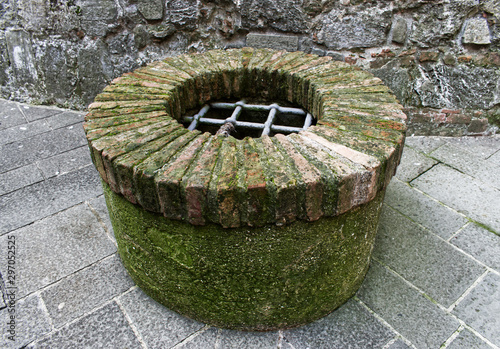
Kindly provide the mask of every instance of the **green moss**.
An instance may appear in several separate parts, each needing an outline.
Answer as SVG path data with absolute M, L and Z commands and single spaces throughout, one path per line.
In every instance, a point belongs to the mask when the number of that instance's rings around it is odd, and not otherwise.
M 143 209 L 111 191 L 107 184 L 103 183 L 106 198 L 120 254 L 124 264 L 134 280 L 146 293 L 169 308 L 194 319 L 216 326 L 244 330 L 270 330 L 297 326 L 317 319 L 329 313 L 349 299 L 361 284 L 368 267 L 370 253 L 373 245 L 383 193 L 371 202 L 342 215 L 309 223 L 302 221 L 280 227 L 271 225 L 255 228 L 225 229 L 218 225 L 193 226 L 184 222 L 171 220 Z

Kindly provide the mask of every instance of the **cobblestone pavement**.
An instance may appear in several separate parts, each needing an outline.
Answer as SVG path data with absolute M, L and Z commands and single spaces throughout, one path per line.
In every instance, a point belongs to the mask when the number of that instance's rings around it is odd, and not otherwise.
M 366 279 L 356 296 L 339 309 L 317 322 L 291 330 L 262 333 L 249 333 L 217 329 L 183 317 L 159 305 L 146 296 L 135 286 L 121 265 L 106 209 L 98 175 L 91 162 L 82 126 L 83 114 L 62 109 L 32 106 L 0 100 L 0 289 L 0 347 L 7 348 L 292 348 L 500 348 L 500 137 L 466 138 L 408 137 L 401 164 L 388 189 L 371 266 Z

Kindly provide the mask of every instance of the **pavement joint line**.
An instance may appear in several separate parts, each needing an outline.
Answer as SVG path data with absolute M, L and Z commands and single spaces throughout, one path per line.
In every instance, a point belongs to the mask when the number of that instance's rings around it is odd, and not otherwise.
M 190 342 L 197 337 L 208 330 L 209 329 L 213 327 L 209 325 L 205 325 L 205 326 L 198 330 L 193 332 L 183 339 L 174 345 L 169 348 L 172 349 L 177 349 L 181 347 L 185 344 Z
M 117 243 L 115 239 L 113 239 L 113 235 L 106 225 L 104 221 L 100 216 L 96 209 L 91 205 L 90 201 L 85 201 L 85 202 L 100 224 L 103 228 L 106 233 L 106 235 L 117 248 Z
M 47 180 L 48 179 L 43 172 L 40 167 L 40 161 L 35 161 L 34 163 L 38 171 L 41 175 L 43 179 L 43 181 Z
M 377 313 L 373 310 L 360 299 L 359 299 L 357 295 L 354 295 L 353 298 L 355 300 L 373 316 L 385 326 L 391 330 L 395 335 L 394 341 L 400 338 L 404 341 L 403 342 L 412 348 L 417 349 L 413 344 L 400 333 L 391 325 Z M 390 340 L 389 342 L 382 348 L 386 348 L 390 343 Z
M 42 290 L 39 290 L 33 294 L 35 294 L 38 296 L 41 302 L 42 306 L 42 310 L 48 318 L 51 331 L 55 329 L 55 328 L 52 317 L 51 317 L 45 302 L 42 296 Z
M 496 349 L 500 349 L 500 348 L 485 337 L 480 333 L 470 326 L 466 324 L 463 320 L 457 318 L 460 323 L 464 326 L 464 328 L 468 330 L 485 342 L 493 348 Z
M 462 323 L 457 330 L 445 341 L 441 347 L 442 348 L 446 348 L 459 336 L 460 332 L 464 330 L 465 328 L 465 327 Z
M 57 328 L 55 328 L 38 338 L 34 339 L 34 340 L 26 344 L 25 347 L 26 347 L 31 344 L 35 344 L 42 341 L 47 338 L 51 336 L 55 333 L 65 328 L 69 327 L 73 324 L 92 313 L 114 302 L 114 298 L 105 302 L 72 320 Z M 25 298 L 27 297 L 23 297 L 23 299 Z
M 140 344 L 143 349 L 148 349 L 148 347 L 145 341 L 140 332 L 135 325 L 123 305 L 118 297 L 116 297 L 115 301 L 119 308 L 123 314 L 126 320 Z
M 399 335 L 395 335 L 394 338 L 393 338 L 382 347 L 382 349 L 389 349 L 391 345 L 395 343 L 399 338 L 403 338 Z
M 21 103 L 17 102 L 15 102 L 16 105 L 18 109 L 21 113 L 23 116 L 23 117 L 27 124 L 29 124 L 30 123 L 23 110 L 21 109 L 24 109 L 20 107 Z
M 451 244 L 451 240 L 459 235 L 465 228 L 471 224 L 473 224 L 474 223 L 469 220 L 468 222 L 467 222 L 454 233 L 447 239 L 445 240 Z
M 472 285 L 467 288 L 464 292 L 447 310 L 447 311 L 451 313 L 456 306 L 471 293 L 473 289 L 474 289 L 483 281 L 490 271 L 486 270 L 483 274 L 480 275 Z

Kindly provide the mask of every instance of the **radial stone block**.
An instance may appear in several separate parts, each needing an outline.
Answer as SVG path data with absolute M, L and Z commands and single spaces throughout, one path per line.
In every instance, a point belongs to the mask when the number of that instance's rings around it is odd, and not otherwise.
M 404 141 L 406 116 L 389 89 L 369 73 L 331 59 L 303 53 L 246 48 L 226 51 L 218 50 L 169 58 L 116 78 L 90 106 L 84 125 L 93 161 L 101 176 L 121 258 L 136 283 L 157 301 L 182 314 L 221 327 L 248 330 L 268 330 L 298 326 L 324 316 L 342 304 L 357 291 L 367 270 L 385 189 L 399 162 Z M 318 121 L 306 130 L 286 135 L 276 132 L 256 138 L 239 134 L 237 139 L 227 133 L 192 131 L 182 125 L 191 110 L 215 101 L 257 100 L 303 108 Z

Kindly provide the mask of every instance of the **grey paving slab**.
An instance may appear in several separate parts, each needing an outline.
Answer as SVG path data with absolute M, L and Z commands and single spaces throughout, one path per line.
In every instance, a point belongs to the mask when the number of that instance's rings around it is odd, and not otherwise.
M 453 312 L 468 325 L 494 344 L 500 346 L 500 282 L 500 276 L 491 272 L 454 308 Z
M 25 227 L 0 237 L 1 256 L 7 256 L 7 240 L 15 238 L 16 250 L 16 267 L 18 274 L 18 296 L 21 297 L 51 284 L 99 260 L 116 252 L 116 247 L 107 236 L 102 227 L 87 205 L 81 204 Z M 6 275 L 7 263 L 1 262 L 0 267 L 2 275 Z
M 30 123 L 26 123 L 22 124 L 2 130 L 0 130 L 0 144 L 5 144 L 24 139 L 43 133 L 51 131 L 51 128 L 45 120 L 40 120 Z
M 412 220 L 427 228 L 434 233 L 446 239 L 450 237 L 468 222 L 466 218 L 455 211 L 430 198 L 426 195 L 414 189 L 406 183 L 402 182 L 396 178 L 393 178 L 388 186 L 384 202 L 385 203 L 408 217 Z
M 500 236 L 493 233 L 475 224 L 470 223 L 454 237 L 449 241 L 454 245 L 461 249 L 486 265 L 500 272 Z
M 41 134 L 28 138 L 6 144 L 0 145 L 0 173 L 8 171 L 34 162 L 40 160 L 86 145 L 87 143 L 84 132 L 82 127 L 70 126 Z
M 38 295 L 33 295 L 17 301 L 14 307 L 10 308 L 6 308 L 0 311 L 0 347 L 5 349 L 12 348 L 20 348 L 51 331 L 50 319 L 45 310 L 42 301 Z
M 472 349 L 470 348 L 479 349 L 491 349 L 492 347 L 475 335 L 470 331 L 465 329 L 460 331 L 459 335 L 447 346 L 447 349 Z
M 489 163 L 494 163 L 496 165 L 500 165 L 500 151 L 497 151 L 488 158 L 485 161 Z
M 373 256 L 383 264 L 389 267 L 423 291 L 430 297 L 446 307 L 450 306 L 485 272 L 485 268 L 450 245 L 446 242 L 420 227 L 389 207 L 384 206 L 381 216 Z
M 64 111 L 64 112 L 51 116 L 46 119 L 47 124 L 53 129 L 55 129 L 80 123 L 84 121 L 84 115 L 78 112 Z
M 17 104 L 12 102 L 8 102 L 0 99 L 0 130 L 7 129 L 19 125 L 28 123 L 24 115 L 19 109 Z
M 119 298 L 119 301 L 146 343 L 149 349 L 158 348 L 168 348 L 180 342 L 193 333 L 204 327 L 204 324 L 184 317 L 164 307 L 149 297 L 138 288 L 132 291 L 127 293 Z
M 50 107 L 39 106 L 35 106 L 23 104 L 20 104 L 19 107 L 22 111 L 26 117 L 27 120 L 31 122 L 32 121 L 49 117 L 58 114 L 62 113 L 64 110 Z
M 247 348 L 250 349 L 274 349 L 278 347 L 278 343 L 279 335 L 277 331 L 269 332 L 246 332 L 225 330 L 221 330 L 219 334 L 218 343 L 218 348 L 231 349 Z
M 284 331 L 284 339 L 296 349 L 319 348 L 383 348 L 395 335 L 391 330 L 386 327 L 360 304 L 360 303 L 352 299 L 341 307 L 329 315 L 311 324 L 300 327 L 292 330 Z
M 412 185 L 454 209 L 475 220 L 492 228 L 497 232 L 500 232 L 500 217 L 498 209 L 500 206 L 500 190 L 489 186 L 474 178 L 440 164 L 425 173 L 412 182 Z
M 414 136 L 408 136 L 405 140 L 405 146 L 408 146 L 414 149 L 422 152 L 428 154 L 442 145 L 446 143 L 447 138 L 441 137 L 436 137 Z
M 28 346 L 27 348 L 45 348 L 49 349 L 60 348 L 70 348 L 74 349 L 83 348 L 129 349 L 142 348 L 141 345 L 120 309 L 114 301 L 82 318 L 54 332 L 45 338 Z
M 500 187 L 500 164 L 483 160 L 480 154 L 474 153 L 451 144 L 446 144 L 431 153 L 431 156 L 448 165 L 459 170 L 460 171 L 497 188 L 498 190 Z M 500 145 L 500 140 L 498 142 Z
M 19 189 L 24 187 L 44 180 L 41 172 L 35 164 L 30 164 L 10 171 L 0 174 L 0 196 L 5 194 Z
M 21 227 L 75 205 L 103 194 L 99 176 L 94 167 L 91 165 L 84 168 L 28 186 L 11 193 L 0 196 L 0 211 L 2 215 L 0 222 L 0 235 Z
M 405 147 L 403 151 L 402 157 L 396 173 L 396 177 L 403 181 L 408 182 L 414 179 L 437 163 L 437 161 L 425 155 L 424 154 L 409 147 Z
M 408 349 L 410 348 L 403 340 L 399 339 L 398 339 L 387 348 L 389 349 Z
M 182 343 L 175 348 L 177 349 L 215 349 L 217 342 L 218 336 L 219 338 L 220 329 L 214 328 L 212 327 L 205 330 L 203 329 L 199 331 L 200 333 L 195 337 Z
M 468 151 L 474 154 L 481 159 L 485 159 L 500 149 L 500 135 L 494 135 L 487 137 L 454 137 L 446 138 L 447 143 L 463 149 Z
M 49 178 L 58 175 L 70 172 L 72 171 L 86 166 L 92 164 L 90 153 L 87 145 L 62 153 L 55 156 L 38 161 L 38 166 L 42 172 L 45 178 Z
M 413 288 L 400 278 L 376 262 L 372 262 L 368 274 L 357 295 L 368 307 L 378 314 L 398 332 L 418 348 L 439 348 L 460 326 L 459 322 Z
M 106 205 L 105 199 L 103 195 L 89 201 L 90 206 L 93 208 L 98 215 L 98 217 L 104 224 L 111 239 L 116 242 L 113 229 L 109 215 L 108 209 Z
M 41 294 L 52 320 L 53 325 L 57 328 L 74 319 L 83 315 L 107 301 L 131 288 L 134 284 L 122 264 L 118 256 L 114 255 L 76 272 L 43 290 Z

